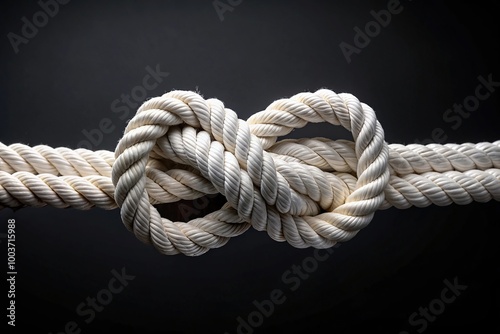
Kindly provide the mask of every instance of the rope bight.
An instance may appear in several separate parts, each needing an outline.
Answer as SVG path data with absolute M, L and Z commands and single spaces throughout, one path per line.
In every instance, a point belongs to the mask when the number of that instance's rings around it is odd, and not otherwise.
M 260 231 L 266 231 L 275 241 L 286 241 L 294 247 L 326 248 L 350 239 L 369 223 L 377 210 L 393 207 L 404 209 L 413 206 L 464 204 L 500 199 L 500 141 L 479 143 L 411 145 L 387 144 L 384 139 L 384 132 L 373 109 L 350 94 L 321 89 L 313 93 L 306 92 L 276 101 L 244 122 L 218 99 L 206 99 L 192 91 L 173 91 L 144 102 L 130 121 L 114 152 L 50 147 L 43 145 L 31 147 L 22 144 L 0 145 L 0 208 L 50 205 L 60 208 L 71 207 L 84 210 L 95 206 L 106 209 L 119 208 L 124 225 L 142 241 L 151 244 L 163 254 L 199 255 L 224 245 L 232 237 L 242 234 L 251 226 Z M 154 204 L 196 199 L 206 194 L 223 194 L 228 202 L 221 209 L 187 222 L 174 222 L 160 216 Z M 353 141 L 321 138 L 276 140 L 294 129 L 304 127 L 309 122 L 325 122 L 342 126 L 352 133 Z

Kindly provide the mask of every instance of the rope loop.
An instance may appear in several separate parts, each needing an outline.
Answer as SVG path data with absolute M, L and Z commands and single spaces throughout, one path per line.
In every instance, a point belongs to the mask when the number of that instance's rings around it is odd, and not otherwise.
M 234 111 L 226 107 L 218 99 L 205 99 L 197 93 L 189 91 L 173 91 L 145 102 L 129 122 L 116 148 L 111 177 L 115 189 L 114 198 L 119 207 L 123 224 L 143 242 L 153 244 L 162 254 L 200 255 L 213 248 L 221 247 L 232 237 L 242 234 L 251 226 L 260 231 L 264 230 L 276 241 L 286 241 L 295 247 L 327 248 L 350 239 L 360 230 L 369 224 L 374 214 L 385 202 L 385 191 L 390 180 L 389 149 L 384 139 L 384 133 L 373 109 L 350 94 L 338 94 L 322 88 L 314 93 L 300 93 L 288 98 L 275 101 L 264 110 L 253 115 L 246 121 L 239 119 Z M 156 196 L 152 190 L 151 181 L 158 170 L 165 171 L 183 170 L 183 180 L 197 179 L 201 187 L 196 191 L 197 196 L 217 192 L 225 196 L 227 202 L 222 208 L 203 217 L 184 222 L 174 222 L 161 217 L 154 205 Z M 278 141 L 279 137 L 310 123 L 327 122 L 333 125 L 340 125 L 352 133 L 354 143 L 342 145 L 346 164 L 342 164 L 322 158 L 320 153 L 322 149 L 331 151 L 336 142 L 319 139 L 298 141 L 286 140 Z M 192 191 L 184 197 L 193 199 Z

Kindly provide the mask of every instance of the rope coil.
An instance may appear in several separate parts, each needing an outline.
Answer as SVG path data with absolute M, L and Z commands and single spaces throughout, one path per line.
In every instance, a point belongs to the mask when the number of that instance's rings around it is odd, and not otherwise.
M 123 224 L 142 241 L 151 244 L 163 254 L 201 255 L 211 249 L 223 246 L 232 237 L 242 234 L 251 226 L 260 231 L 266 231 L 275 241 L 286 241 L 295 247 L 327 248 L 350 239 L 369 224 L 377 210 L 391 207 L 404 208 L 415 206 L 462 204 L 500 200 L 500 142 L 471 144 L 388 145 L 384 139 L 384 132 L 373 110 L 350 94 L 338 94 L 323 88 L 313 93 L 299 93 L 287 99 L 280 99 L 244 121 L 217 99 L 205 99 L 196 93 L 188 91 L 173 91 L 145 102 L 129 122 L 114 152 L 49 147 L 42 145 L 31 147 L 22 144 L 0 145 L 0 207 L 47 206 L 88 209 L 94 206 L 109 209 L 119 207 Z M 223 194 L 228 201 L 221 209 L 188 222 L 173 222 L 161 216 L 153 205 L 187 199 L 193 199 L 216 193 Z M 327 122 L 333 125 L 340 125 L 352 133 L 353 141 L 318 138 L 277 140 L 282 136 L 309 123 Z

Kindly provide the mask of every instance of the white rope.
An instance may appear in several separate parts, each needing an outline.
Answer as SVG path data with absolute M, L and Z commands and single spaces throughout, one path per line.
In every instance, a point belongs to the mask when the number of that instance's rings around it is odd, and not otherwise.
M 244 232 L 251 226 L 260 231 L 266 231 L 274 240 L 287 242 L 296 247 L 326 248 L 350 239 L 369 223 L 377 210 L 391 207 L 404 208 L 415 206 L 462 204 L 500 200 L 500 142 L 471 144 L 388 145 L 384 140 L 384 132 L 372 109 L 349 94 L 339 94 L 324 89 L 311 93 L 300 93 L 288 99 L 277 100 L 264 110 L 244 121 L 217 99 L 205 99 L 191 91 L 174 91 L 145 102 L 130 121 L 114 153 L 107 151 L 91 151 L 84 149 L 53 148 L 43 145 L 32 147 L 20 144 L 5 145 L 0 142 L 0 207 L 48 206 L 88 209 L 95 206 L 107 209 L 121 208 L 121 216 L 125 226 L 144 242 L 151 243 L 163 254 L 199 255 L 213 248 L 221 247 L 231 238 Z M 187 222 L 173 222 L 161 216 L 153 205 L 187 199 L 193 199 L 220 192 L 228 201 L 220 210 Z M 354 141 L 321 138 L 276 140 L 297 128 L 305 126 L 309 122 L 326 122 L 344 127 L 352 133 Z

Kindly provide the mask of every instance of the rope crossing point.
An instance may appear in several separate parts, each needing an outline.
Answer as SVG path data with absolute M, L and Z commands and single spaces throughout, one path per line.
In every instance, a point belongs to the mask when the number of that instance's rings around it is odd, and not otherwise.
M 206 99 L 192 91 L 173 91 L 145 102 L 129 122 L 114 152 L 50 147 L 43 145 L 31 147 L 22 144 L 0 145 L 0 208 L 51 205 L 57 207 L 120 209 L 122 221 L 141 241 L 152 244 L 163 254 L 201 255 L 211 249 L 223 246 L 230 238 L 242 234 L 251 226 L 260 231 L 266 231 L 275 241 L 286 241 L 295 247 L 327 248 L 350 239 L 371 222 L 375 211 L 393 206 L 397 208 L 420 207 L 500 200 L 500 140 L 492 143 L 482 143 L 411 145 L 387 144 L 384 139 L 384 132 L 373 110 L 352 95 L 322 89 L 312 93 L 299 93 L 290 98 L 278 100 L 244 121 L 217 99 Z M 173 222 L 160 216 L 154 204 L 188 200 L 220 192 L 228 201 L 222 208 L 203 217 L 186 222 Z M 309 123 L 327 122 L 333 125 L 340 125 L 352 133 L 353 141 L 316 138 L 277 140 L 282 136 Z

